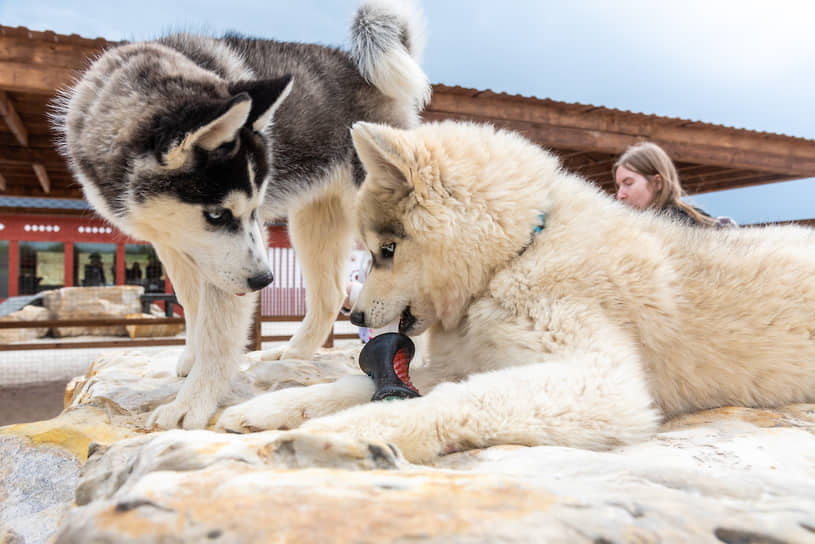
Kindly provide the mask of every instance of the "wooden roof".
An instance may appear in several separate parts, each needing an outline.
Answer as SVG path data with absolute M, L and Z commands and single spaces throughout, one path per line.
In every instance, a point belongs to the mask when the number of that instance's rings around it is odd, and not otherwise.
M 707 192 L 802 178 L 815 177 L 815 140 L 741 129 L 706 123 L 619 110 L 603 107 L 437 85 L 431 103 L 424 114 L 426 120 L 454 119 L 491 122 L 497 126 L 517 131 L 559 155 L 567 169 L 577 172 L 612 191 L 611 168 L 616 159 L 629 145 L 646 140 L 659 144 L 674 160 L 684 187 L 689 194 Z
M 662 146 L 674 159 L 686 190 L 691 194 L 815 176 L 815 141 L 806 139 L 618 110 L 608 108 L 439 85 L 434 85 L 432 101 L 423 115 L 426 120 L 457 119 L 490 122 L 497 126 L 518 131 L 560 155 L 566 166 L 610 190 L 612 183 L 610 169 L 617 156 L 629 145 L 638 141 L 651 140 Z M 100 39 L 89 39 L 0 25 L 0 196 L 32 196 L 82 199 L 82 193 L 55 148 L 47 117 L 48 105 L 58 89 L 68 84 L 102 49 L 115 43 Z

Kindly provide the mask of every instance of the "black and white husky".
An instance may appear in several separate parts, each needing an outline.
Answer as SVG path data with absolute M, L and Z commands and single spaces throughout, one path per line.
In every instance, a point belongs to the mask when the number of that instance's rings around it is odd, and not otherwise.
M 258 290 L 274 280 L 267 262 L 264 222 L 287 217 L 291 239 L 303 269 L 307 288 L 307 316 L 288 346 L 263 358 L 309 358 L 327 336 L 344 297 L 343 270 L 349 254 L 355 193 L 365 175 L 352 146 L 349 128 L 356 121 L 369 120 L 401 127 L 414 126 L 430 94 L 429 83 L 417 60 L 423 46 L 422 16 L 413 4 L 369 0 L 362 3 L 353 20 L 350 53 L 324 46 L 227 36 L 221 39 L 183 34 L 110 48 L 94 61 L 80 79 L 58 99 L 54 119 L 68 163 L 94 208 L 123 232 L 152 243 L 169 274 L 187 316 L 187 342 L 176 373 L 187 377 L 174 402 L 158 407 L 147 422 L 149 426 L 204 428 L 226 391 L 242 356 Z

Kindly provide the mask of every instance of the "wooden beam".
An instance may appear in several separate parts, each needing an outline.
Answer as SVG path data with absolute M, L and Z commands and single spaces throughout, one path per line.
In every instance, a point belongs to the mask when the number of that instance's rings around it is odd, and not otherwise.
M 572 150 L 567 152 L 556 149 L 553 149 L 552 152 L 559 156 L 562 161 L 565 161 L 577 157 L 579 157 L 586 154 L 587 152 L 582 150 L 576 151 Z
M 718 171 L 707 172 L 703 174 L 693 175 L 687 176 L 681 179 L 688 181 L 686 183 L 716 183 L 724 181 L 729 183 L 748 179 L 752 179 L 766 175 L 766 173 L 753 170 L 729 169 L 721 169 Z
M 606 176 L 611 180 L 611 168 L 616 160 L 617 156 L 615 156 L 607 160 L 597 161 L 580 165 L 575 168 L 574 170 L 584 176 L 590 177 L 594 177 L 599 175 Z
M 24 147 L 28 147 L 28 132 L 24 124 L 10 100 L 8 94 L 0 89 L 0 114 L 15 137 L 18 142 Z
M 456 119 L 490 123 L 497 127 L 517 131 L 544 147 L 560 147 L 615 154 L 621 153 L 630 145 L 646 140 L 656 142 L 676 161 L 707 164 L 731 168 L 751 169 L 782 174 L 794 178 L 815 177 L 815 142 L 805 142 L 809 147 L 809 156 L 803 152 L 798 157 L 788 153 L 776 153 L 762 147 L 760 142 L 744 142 L 743 147 L 723 146 L 717 139 L 697 134 L 695 139 L 686 134 L 681 138 L 671 139 L 671 134 L 656 131 L 650 135 L 636 135 L 608 130 L 600 124 L 593 128 L 537 123 L 526 120 L 515 120 L 500 116 L 487 117 L 488 111 L 469 114 L 433 112 L 426 112 L 422 115 L 425 120 Z
M 47 172 L 45 168 L 42 164 L 38 163 L 33 163 L 32 167 L 37 178 L 43 190 L 46 194 L 50 193 L 50 189 L 51 185 Z
M 53 95 L 56 90 L 72 82 L 80 69 L 87 65 L 87 60 L 96 56 L 105 47 L 112 44 L 103 40 L 89 40 L 74 36 L 58 36 L 50 32 L 42 32 L 0 26 L 0 88 L 11 91 L 22 92 L 44 95 Z
M 54 145 L 54 135 L 50 131 L 50 127 L 40 133 L 34 125 L 30 122 L 26 125 L 29 129 L 28 146 L 33 149 L 53 149 Z M 9 133 L 0 133 L 0 149 L 11 147 L 20 149 L 19 143 L 14 136 Z M 47 100 L 42 108 L 38 108 L 34 115 L 41 115 L 45 117 L 47 105 Z
M 41 149 L 33 148 L 23 148 L 16 146 L 0 146 L 0 164 L 6 163 L 10 164 L 19 163 L 28 163 L 65 162 L 54 147 Z
M 696 182 L 691 180 L 686 183 L 683 180 L 683 187 L 689 195 L 704 193 L 755 186 L 792 180 L 800 178 L 785 176 L 778 174 L 768 174 L 764 176 L 756 176 L 749 178 L 745 178 L 741 181 L 735 180 L 729 180 L 714 182 Z
M 6 191 L 8 185 L 7 184 L 5 177 L 0 172 L 0 191 Z
M 55 94 L 56 90 L 66 86 L 73 81 L 76 74 L 76 70 L 51 67 L 40 68 L 26 64 L 4 61 L 0 61 L 0 88 L 10 91 L 47 95 L 51 96 Z
M 16 184 L 9 181 L 10 186 L 3 194 L 3 196 L 28 197 L 43 197 L 42 188 L 37 184 L 37 186 Z M 80 190 L 68 188 L 60 185 L 53 181 L 51 191 L 47 196 L 53 198 L 80 199 L 84 197 Z M 36 177 L 32 175 L 31 178 L 33 179 Z M 4 207 L 3 211 L 8 211 Z
M 679 164 L 675 164 L 678 172 L 680 173 L 680 178 L 692 175 L 703 175 L 721 171 L 721 167 L 700 164 L 686 163 L 681 163 Z
M 65 208 L 44 208 L 26 207 L 12 206 L 3 208 L 3 212 L 12 215 L 21 215 L 54 216 L 80 216 L 84 218 L 99 218 L 91 209 Z
M 570 147 L 619 154 L 630 144 L 645 140 L 651 140 L 664 147 L 674 160 L 781 173 L 794 177 L 815 177 L 815 142 L 799 138 L 739 130 L 700 123 L 687 123 L 676 119 L 642 115 L 601 108 L 588 114 L 572 105 L 544 100 L 471 95 L 436 88 L 429 108 L 421 115 L 427 120 L 450 118 L 488 122 L 527 134 L 540 144 L 549 147 Z

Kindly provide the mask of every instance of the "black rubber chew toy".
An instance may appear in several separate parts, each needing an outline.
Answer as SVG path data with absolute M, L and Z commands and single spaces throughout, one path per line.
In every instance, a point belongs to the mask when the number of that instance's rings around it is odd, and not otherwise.
M 372 338 L 362 349 L 359 356 L 359 365 L 362 370 L 375 381 L 376 390 L 371 401 L 411 398 L 421 396 L 410 381 L 408 373 L 409 365 L 415 353 L 415 347 L 412 341 L 408 336 L 398 333 L 383 333 Z

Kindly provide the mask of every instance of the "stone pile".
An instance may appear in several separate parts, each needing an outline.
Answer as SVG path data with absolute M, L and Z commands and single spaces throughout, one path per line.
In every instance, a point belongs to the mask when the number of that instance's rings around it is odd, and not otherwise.
M 106 287 L 67 287 L 47 292 L 43 299 L 45 307 L 49 310 L 52 319 L 89 319 L 124 318 L 129 314 L 141 312 L 140 296 L 144 292 L 142 286 L 110 286 Z M 68 337 L 89 335 L 104 336 L 127 336 L 128 333 L 124 325 L 107 327 L 55 327 L 52 332 L 55 337 Z
M 148 411 L 172 398 L 182 381 L 174 376 L 175 356 L 131 352 L 105 356 L 68 386 L 65 412 L 54 420 L 0 428 L 0 498 L 0 543 L 32 543 L 265 542 L 672 542 L 779 543 L 815 542 L 815 405 L 794 405 L 772 410 L 727 407 L 688 416 L 668 423 L 648 442 L 605 452 L 592 452 L 567 448 L 502 446 L 447 455 L 428 466 L 410 465 L 388 444 L 296 430 L 234 435 L 209 430 L 150 432 L 143 428 Z M 247 358 L 228 405 L 265 390 L 318 383 L 355 372 L 357 348 L 324 349 L 311 363 L 261 363 Z
M 49 329 L 46 327 L 41 328 L 0 329 L 0 344 L 30 341 L 45 336 Z M 17 311 L 4 316 L 0 317 L 0 321 L 6 322 L 11 321 L 40 321 L 49 319 L 49 311 L 42 307 L 32 305 L 28 305 Z

